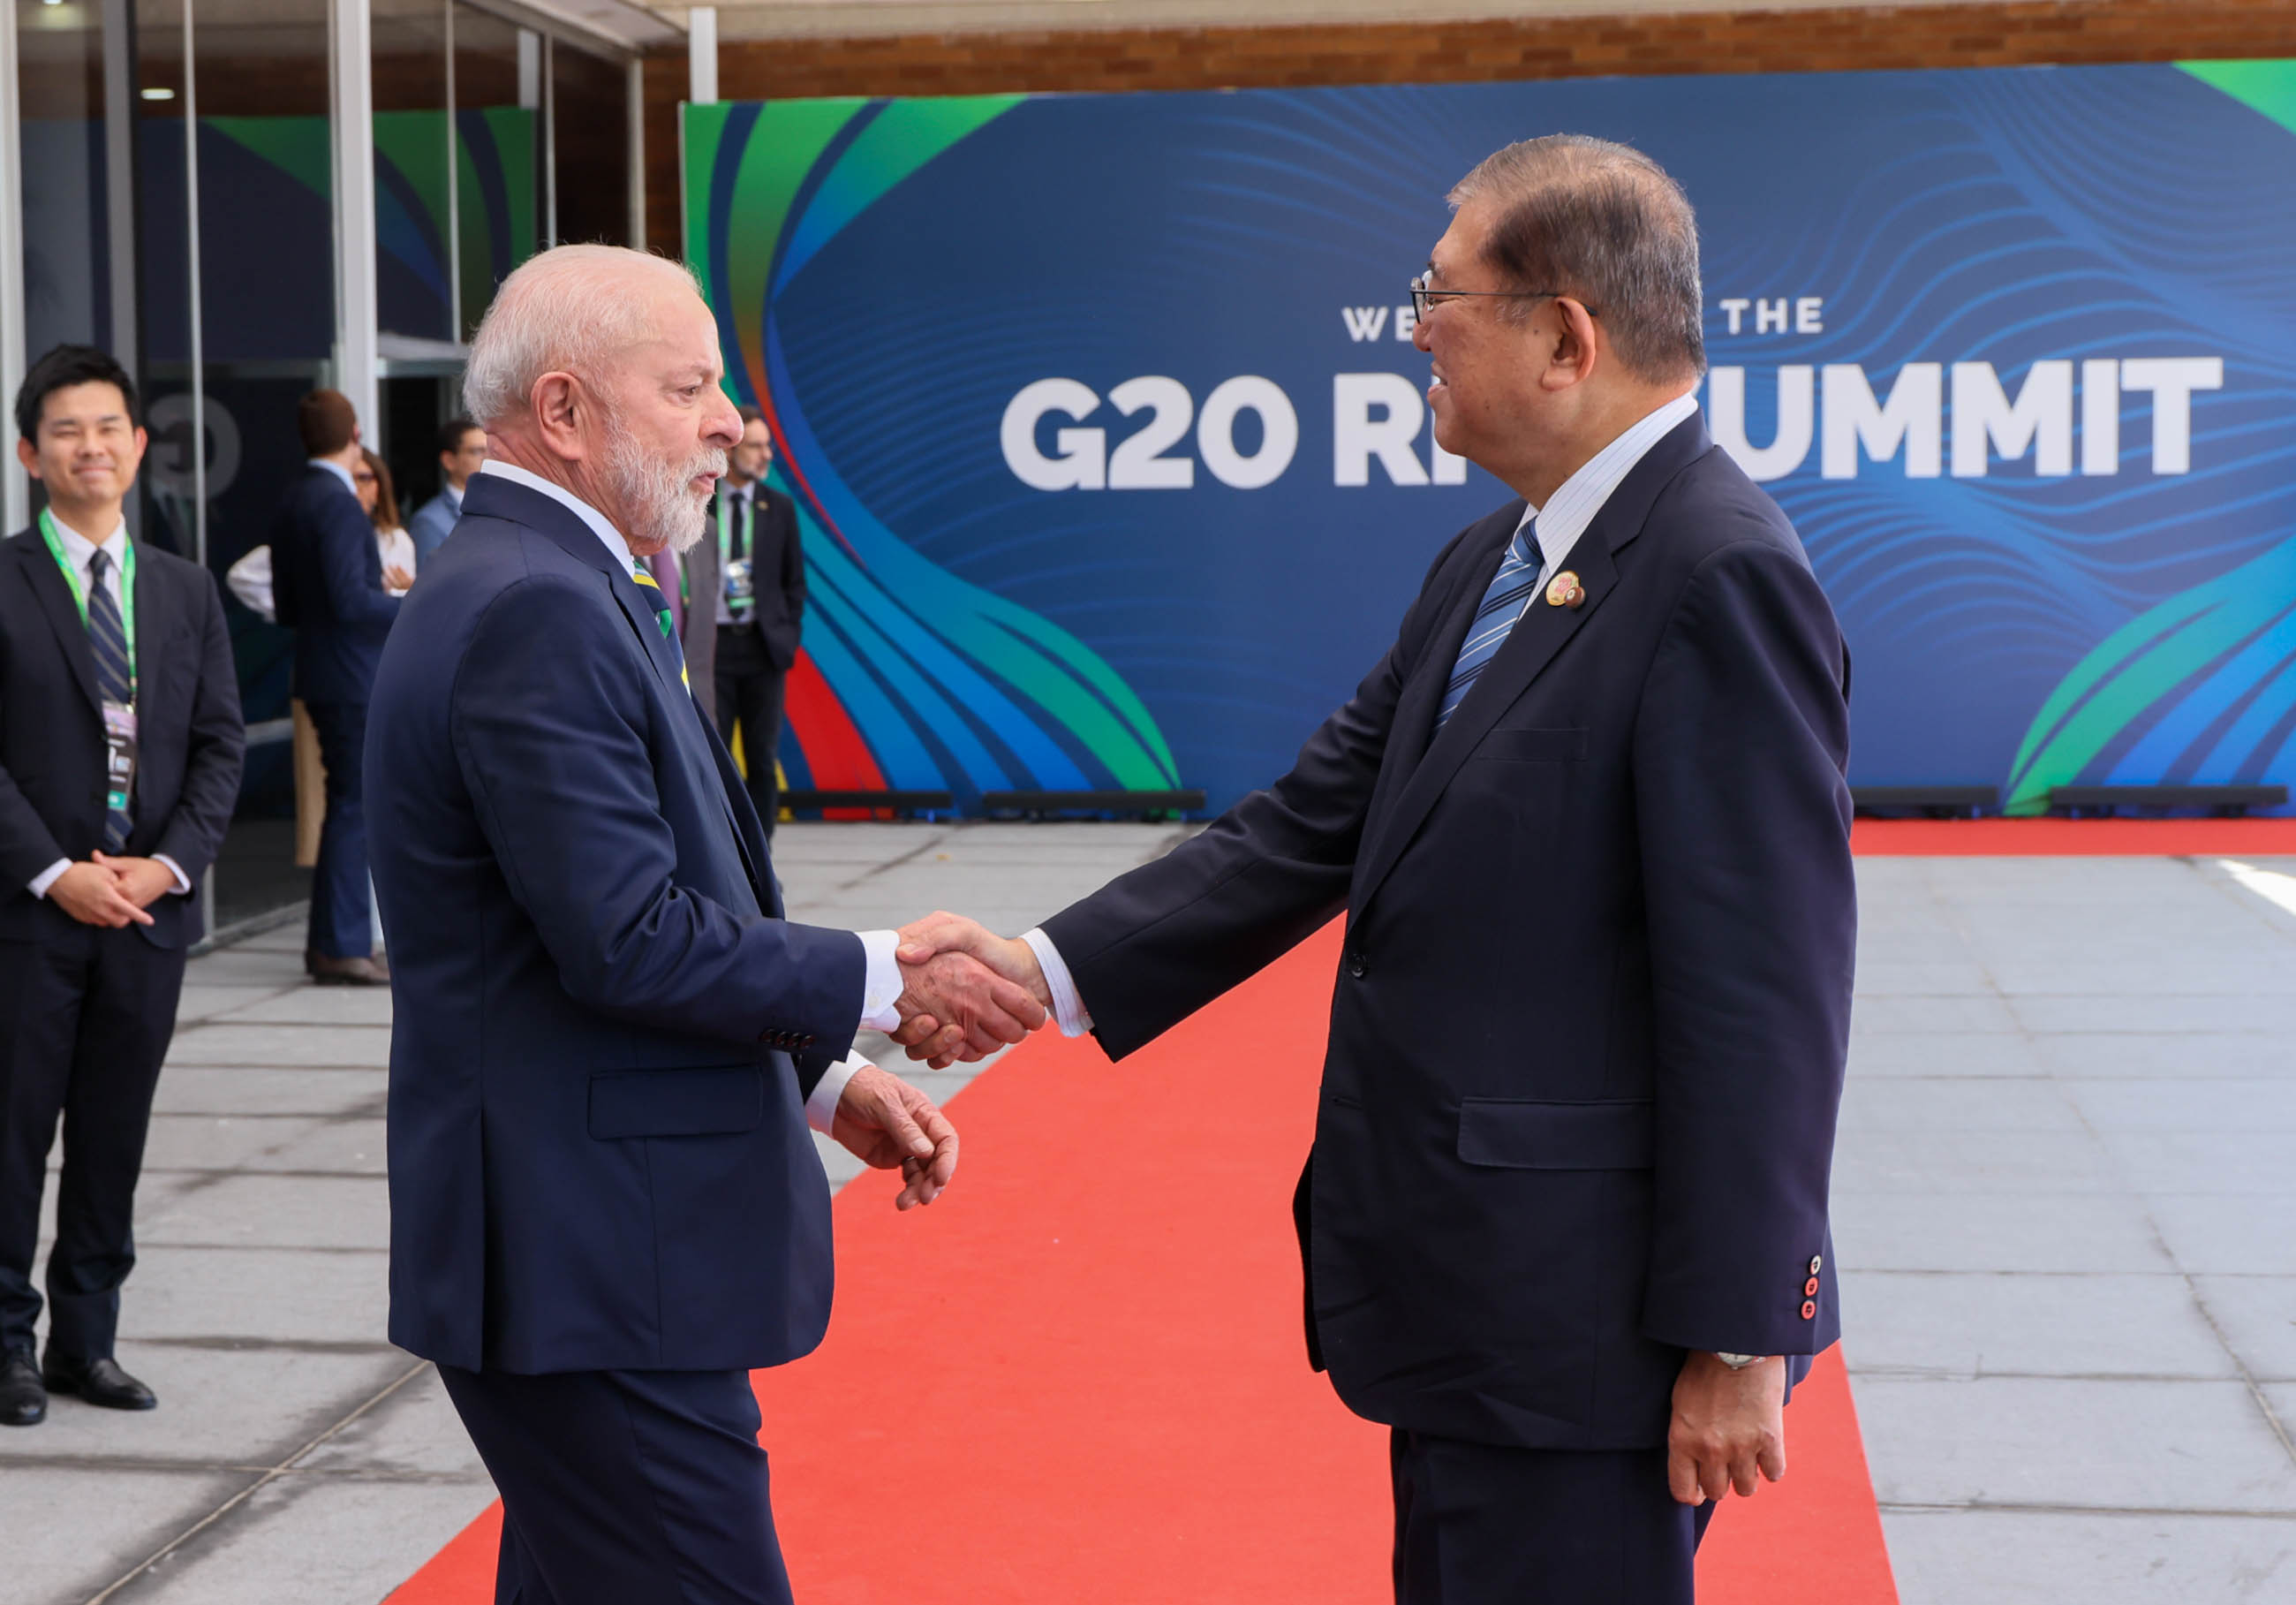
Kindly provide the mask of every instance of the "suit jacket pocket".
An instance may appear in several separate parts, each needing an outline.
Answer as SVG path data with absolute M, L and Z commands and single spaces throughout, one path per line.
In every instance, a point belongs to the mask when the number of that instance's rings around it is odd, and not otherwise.
M 1470 1098 L 1462 1101 L 1457 1145 L 1458 1158 L 1471 1165 L 1527 1170 L 1639 1170 L 1652 1167 L 1654 1140 L 1652 1103 L 1647 1099 L 1573 1102 Z
M 1498 728 L 1487 732 L 1472 754 L 1478 759 L 1518 761 L 1559 762 L 1584 760 L 1587 753 L 1588 732 L 1583 728 Z
M 766 1071 L 757 1064 L 597 1074 L 589 1082 L 588 1129 L 591 1137 L 603 1140 L 737 1133 L 755 1129 L 762 1120 L 766 1103 Z

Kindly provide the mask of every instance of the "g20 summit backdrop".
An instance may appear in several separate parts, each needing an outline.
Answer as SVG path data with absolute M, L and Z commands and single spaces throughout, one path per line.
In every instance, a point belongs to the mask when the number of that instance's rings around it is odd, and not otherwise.
M 2013 811 L 2038 811 L 2053 784 L 2296 782 L 2296 62 L 1223 92 L 715 104 L 685 112 L 689 247 L 719 318 L 737 397 L 766 407 L 781 449 L 775 479 L 799 501 L 814 597 L 782 756 L 795 786 L 953 790 L 1205 787 L 1215 809 L 1283 772 L 1299 743 L 1379 658 L 1435 551 L 1509 493 L 1432 445 L 1406 285 L 1446 225 L 1447 186 L 1503 143 L 1564 129 L 1632 142 L 1679 177 L 1699 210 L 1706 255 L 1709 427 L 1793 517 L 1846 626 L 1855 659 L 1853 778 L 1864 785 L 1998 785 Z

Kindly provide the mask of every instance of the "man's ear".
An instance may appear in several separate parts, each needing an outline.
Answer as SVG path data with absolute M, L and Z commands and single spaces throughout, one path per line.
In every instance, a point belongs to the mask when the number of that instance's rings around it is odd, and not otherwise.
M 1543 387 L 1557 391 L 1588 381 L 1603 360 L 1593 319 L 1587 308 L 1574 298 L 1564 296 L 1552 300 L 1558 326 L 1548 348 L 1549 360 L 1540 378 Z
M 41 478 L 37 450 L 30 440 L 20 436 L 16 442 L 16 449 L 20 461 L 32 479 L 37 480 Z
M 538 378 L 530 393 L 532 413 L 540 440 L 554 455 L 570 460 L 580 460 L 586 456 L 582 438 L 586 410 L 590 404 L 572 374 L 555 370 Z

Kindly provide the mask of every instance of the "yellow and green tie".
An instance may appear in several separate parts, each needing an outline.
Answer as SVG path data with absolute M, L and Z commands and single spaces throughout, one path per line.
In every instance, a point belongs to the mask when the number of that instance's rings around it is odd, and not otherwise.
M 682 681 L 690 690 L 690 678 L 684 659 L 681 644 L 676 638 L 670 607 L 657 581 L 642 562 L 633 557 L 632 576 L 636 583 L 651 593 L 653 608 L 662 634 L 678 657 Z

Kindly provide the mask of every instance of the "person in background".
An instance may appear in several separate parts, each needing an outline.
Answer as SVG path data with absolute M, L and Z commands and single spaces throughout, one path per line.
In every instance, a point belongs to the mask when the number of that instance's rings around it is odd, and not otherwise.
M 439 547 L 460 518 L 463 497 L 470 478 L 487 459 L 487 438 L 484 430 L 467 416 L 457 416 L 440 427 L 437 450 L 444 481 L 442 490 L 414 513 L 407 526 L 413 543 L 417 565 Z
M 771 436 L 759 408 L 744 405 L 738 409 L 744 428 L 741 440 L 729 453 L 728 470 L 711 510 L 710 526 L 721 562 L 716 606 L 715 716 L 721 737 L 731 747 L 736 725 L 740 726 L 745 784 L 768 836 L 780 810 L 775 761 L 783 718 L 785 676 L 798 651 L 806 597 L 804 562 L 794 501 L 763 483 L 774 460 Z
M 721 568 L 718 549 L 713 541 L 706 538 L 682 553 L 672 545 L 647 558 L 649 569 L 671 607 L 674 629 L 685 654 L 692 696 L 704 720 L 714 726 L 718 720 L 715 671 L 718 625 L 712 599 L 718 595 Z
M 365 462 L 354 408 L 340 392 L 321 389 L 299 402 L 298 424 L 309 468 L 290 489 L 274 521 L 270 540 L 277 621 L 297 630 L 292 683 L 316 728 L 325 773 L 325 819 L 315 869 L 306 962 L 308 973 L 323 984 L 383 985 L 390 975 L 374 946 L 362 797 L 366 709 L 376 664 L 400 603 L 387 588 L 377 539 L 357 493 L 356 476 Z
M 385 461 L 370 449 L 363 449 L 361 466 L 353 472 L 354 488 L 374 528 L 386 588 L 394 596 L 403 596 L 411 588 L 417 566 L 417 554 L 408 531 L 401 526 L 392 476 Z
M 151 1410 L 157 1398 L 114 1359 L 121 1287 L 135 1263 L 131 1219 L 153 1093 L 174 1026 L 189 944 L 201 932 L 197 885 L 218 851 L 236 801 L 245 745 L 236 676 L 220 595 L 205 570 L 129 537 L 122 511 L 146 447 L 133 381 L 110 356 L 90 346 L 57 346 L 33 365 L 15 399 L 19 457 L 48 498 L 34 526 L 0 546 L 0 1425 L 31 1426 L 45 1419 L 50 1391 L 115 1410 Z M 61 1117 L 64 1140 L 54 1240 L 46 1266 L 47 1346 L 42 1364 L 32 1362 L 42 1298 L 32 1280 L 46 1165 Z

